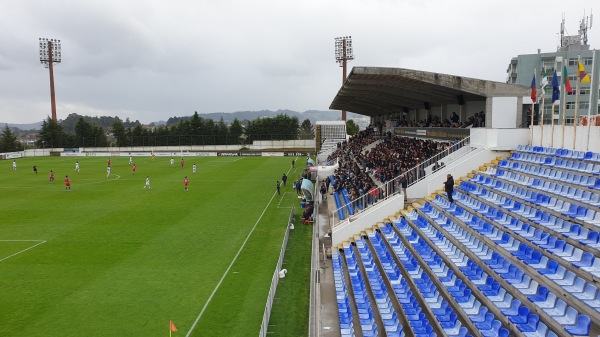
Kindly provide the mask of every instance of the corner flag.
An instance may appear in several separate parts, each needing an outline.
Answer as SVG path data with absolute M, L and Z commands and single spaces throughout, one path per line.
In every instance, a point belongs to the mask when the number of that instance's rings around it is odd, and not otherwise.
M 170 337 L 172 332 L 177 332 L 177 329 L 172 320 L 170 320 L 170 324 L 169 328 L 170 332 Z

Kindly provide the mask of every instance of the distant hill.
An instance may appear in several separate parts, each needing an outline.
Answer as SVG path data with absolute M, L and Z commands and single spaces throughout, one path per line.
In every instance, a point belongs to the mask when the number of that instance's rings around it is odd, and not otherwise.
M 303 112 L 299 112 L 290 110 L 279 110 L 275 111 L 269 110 L 262 110 L 258 111 L 241 111 L 228 113 L 222 112 L 198 114 L 202 119 L 211 119 L 218 123 L 222 117 L 226 124 L 229 124 L 237 118 L 241 122 L 246 120 L 249 121 L 259 118 L 274 117 L 280 114 L 284 114 L 293 117 L 297 117 L 301 124 L 305 119 L 309 119 L 313 125 L 317 121 L 330 121 L 341 120 L 341 112 L 332 110 L 327 111 L 309 110 Z M 183 120 L 191 119 L 191 114 L 190 116 L 172 117 L 167 120 L 165 125 L 169 126 L 177 124 L 181 118 Z M 365 116 L 352 113 L 348 113 L 347 118 L 360 118 Z M 161 125 L 165 124 L 164 120 L 158 122 L 154 122 L 155 125 Z
M 275 111 L 267 110 L 261 110 L 259 111 L 241 111 L 228 113 L 224 112 L 207 113 L 198 115 L 204 119 L 211 119 L 218 123 L 222 117 L 226 124 L 230 124 L 237 118 L 240 122 L 253 120 L 259 118 L 274 117 L 280 114 L 284 114 L 293 117 L 297 117 L 301 124 L 307 118 L 313 124 L 317 121 L 330 121 L 341 120 L 341 112 L 332 110 L 326 111 L 308 110 L 303 112 L 299 112 L 290 110 L 279 110 Z M 110 127 L 115 117 L 94 117 L 82 116 L 90 123 L 99 125 L 106 129 Z M 172 117 L 165 121 L 163 120 L 151 122 L 146 124 L 156 126 L 165 125 L 169 126 L 176 125 L 181 120 L 186 120 L 191 118 L 193 114 L 187 116 Z M 42 125 L 42 121 L 39 122 L 26 124 L 0 123 L 2 127 L 6 124 L 11 128 L 15 128 L 21 130 L 40 130 Z M 76 114 L 72 114 L 60 122 L 66 131 L 71 131 L 80 116 Z M 347 118 L 360 118 L 364 116 L 348 112 Z M 126 120 L 127 118 L 121 119 Z
M 2 123 L 0 123 L 0 127 L 4 128 L 5 125 L 8 125 L 9 128 L 17 129 L 26 131 L 29 130 L 40 130 L 42 125 L 42 121 L 39 122 L 26 124 Z

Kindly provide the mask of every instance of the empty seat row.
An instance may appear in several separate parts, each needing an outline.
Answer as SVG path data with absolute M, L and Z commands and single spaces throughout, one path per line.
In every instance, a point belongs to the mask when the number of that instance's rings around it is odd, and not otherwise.
M 566 242 L 560 238 L 550 234 L 541 229 L 532 226 L 506 213 L 499 209 L 493 208 L 476 200 L 469 196 L 459 192 L 457 195 L 457 200 L 476 211 L 483 216 L 501 225 L 542 249 L 546 250 L 565 261 L 597 277 L 600 277 L 600 259 L 596 259 L 593 253 L 584 251 Z M 586 228 L 576 224 L 571 223 L 569 229 L 559 231 L 564 237 L 578 241 L 589 248 L 596 250 L 600 249 L 600 245 L 597 240 L 599 233 L 596 231 L 591 231 Z M 520 214 L 520 215 L 537 224 L 553 230 L 557 218 L 546 213 L 541 214 L 539 210 L 534 214 Z M 519 246 L 519 249 L 531 256 L 535 255 L 540 258 L 542 253 L 535 254 L 535 250 L 526 246 Z M 462 182 L 458 190 L 470 189 L 469 183 Z M 493 198 L 493 196 L 487 195 L 486 198 Z
M 346 259 L 346 264 L 348 268 L 349 277 L 351 282 L 351 286 L 353 293 L 353 297 L 357 307 L 362 332 L 364 336 L 378 336 L 378 332 L 377 325 L 372 314 L 373 313 L 366 285 L 363 278 L 355 256 L 352 247 L 348 245 L 349 246 L 344 246 L 344 255 Z
M 548 179 L 561 181 L 566 183 L 580 186 L 592 189 L 600 189 L 600 182 L 598 177 L 584 174 L 572 173 L 555 168 L 543 167 L 528 164 L 525 162 L 514 162 L 510 160 L 502 160 L 498 166 L 505 169 L 509 169 L 534 175 Z
M 509 308 L 514 299 L 493 277 L 487 276 L 481 267 L 477 266 L 475 262 L 469 260 L 469 265 L 459 268 L 462 273 L 474 283 L 484 296 L 488 297 L 499 309 L 504 309 Z M 530 336 L 557 336 L 554 332 L 548 330 L 548 327 L 543 323 L 539 322 L 539 317 L 532 313 L 523 317 L 518 321 L 513 321 L 518 329 L 525 335 Z M 430 238 L 435 245 L 447 251 L 453 246 L 442 233 L 436 230 Z M 466 243 L 459 239 L 468 249 L 480 256 L 485 256 L 487 248 L 479 243 Z M 436 215 L 432 208 L 430 214 Z M 438 220 L 434 222 L 443 222 Z
M 355 241 L 356 246 L 362 261 L 364 270 L 370 285 L 371 291 L 375 299 L 375 302 L 387 336 L 393 336 L 402 337 L 403 335 L 402 327 L 399 322 L 398 315 L 395 311 L 391 302 L 387 289 L 381 276 L 379 269 L 375 263 L 369 250 L 366 245 L 365 241 L 362 238 Z M 374 317 L 368 315 L 366 318 L 370 320 Z
M 497 274 L 511 284 L 524 295 L 533 295 L 539 291 L 539 284 L 531 279 L 531 277 L 509 261 L 495 250 L 489 258 L 489 247 L 485 246 L 482 248 L 481 244 L 469 238 L 469 234 L 460 226 L 450 221 L 443 226 L 447 232 L 461 242 L 467 242 L 465 247 L 469 249 L 475 246 L 477 250 L 473 252 L 480 256 L 483 262 Z M 494 241 L 496 244 L 511 253 L 519 251 L 509 241 L 505 242 L 497 236 L 492 236 L 492 232 L 483 232 L 482 234 Z M 458 215 L 458 219 L 462 214 L 455 204 L 451 204 L 444 199 L 436 197 L 433 202 L 448 210 L 455 208 L 449 212 Z M 580 293 L 572 294 L 577 297 L 578 295 L 584 298 L 588 296 L 592 292 L 594 284 L 587 284 L 586 289 Z M 544 303 L 531 301 L 537 306 L 544 311 L 555 303 Z M 473 261 L 469 260 L 467 271 L 478 268 L 477 264 Z M 552 278 L 555 274 L 543 274 L 550 280 L 557 281 Z M 528 261 L 524 256 L 520 256 L 526 264 L 533 263 L 536 261 Z M 530 264 L 534 269 L 541 267 L 535 264 Z M 594 301 L 597 299 L 593 298 L 589 301 Z M 563 280 L 558 275 L 558 280 Z M 600 300 L 600 293 L 598 295 Z
M 350 304 L 348 294 L 345 283 L 343 273 L 343 263 L 341 257 L 337 252 L 333 252 L 332 257 L 334 278 L 334 282 L 336 293 L 336 297 L 340 326 L 340 332 L 342 337 L 354 337 L 353 320 L 352 308 Z
M 600 193 L 594 191 L 594 190 L 578 188 L 554 182 L 556 180 L 546 181 L 536 181 L 535 180 L 529 181 L 527 187 L 554 194 L 557 196 L 570 198 L 585 204 L 600 207 Z M 527 164 L 514 163 L 520 166 L 522 165 L 522 169 L 519 169 L 518 171 L 534 175 L 543 176 L 542 170 L 550 170 L 548 169 L 541 169 L 538 167 Z M 505 179 L 503 176 L 507 173 L 504 168 L 498 168 L 490 166 L 483 174 L 499 177 Z M 476 174 L 483 184 L 488 178 L 480 174 Z
M 517 151 L 522 152 L 543 154 L 560 157 L 577 159 L 581 160 L 596 161 L 600 162 L 600 154 L 594 152 L 588 151 L 580 151 L 568 149 L 547 147 L 540 146 L 522 145 L 517 146 Z
M 523 183 L 517 181 L 515 185 L 496 179 L 487 177 L 483 179 L 481 175 L 475 175 L 473 182 L 504 193 L 512 195 L 523 200 L 541 207 L 547 208 L 568 217 L 596 226 L 600 226 L 600 210 L 592 206 L 584 206 L 578 203 L 564 200 L 537 193 L 519 186 L 529 184 L 528 187 L 535 187 L 535 182 L 530 182 L 528 176 Z M 512 211 L 516 209 L 519 213 L 523 211 L 534 213 L 539 209 L 525 205 L 520 202 L 510 198 L 506 198 L 505 203 L 507 204 L 501 207 Z M 469 192 L 477 195 L 486 196 L 489 192 L 480 186 L 468 183 L 463 185 L 461 182 L 462 187 Z M 563 196 L 568 197 L 569 195 L 562 194 Z

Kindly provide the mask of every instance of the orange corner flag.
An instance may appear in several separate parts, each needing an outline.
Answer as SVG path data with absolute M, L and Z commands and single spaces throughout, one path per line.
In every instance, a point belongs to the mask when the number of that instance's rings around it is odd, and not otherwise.
M 170 331 L 173 332 L 177 332 L 177 329 L 172 320 L 170 320 Z

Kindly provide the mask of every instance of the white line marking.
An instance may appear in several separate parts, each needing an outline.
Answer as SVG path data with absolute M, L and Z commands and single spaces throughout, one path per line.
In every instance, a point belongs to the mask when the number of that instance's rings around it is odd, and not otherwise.
M 231 262 L 216 286 L 207 300 L 201 311 L 195 320 L 185 336 L 185 337 L 189 337 L 205 311 L 214 296 L 230 270 L 245 246 L 250 237 L 265 213 L 271 203 L 275 197 L 277 192 L 275 191 L 272 196 L 268 203 L 262 212 L 258 219 L 249 233 Z M 289 175 L 289 169 L 288 172 Z
M 189 337 L 205 311 L 214 296 L 222 283 L 245 246 L 250 237 L 260 221 L 274 198 L 277 192 L 274 192 L 271 198 L 261 214 L 251 230 L 244 241 L 223 275 L 207 300 L 201 311 L 192 325 L 189 330 L 185 337 Z
M 38 242 L 38 243 L 34 245 L 20 251 L 8 256 L 1 259 L 0 258 L 0 262 L 1 262 L 31 249 L 46 242 L 45 240 L 0 240 L 0 242 Z

